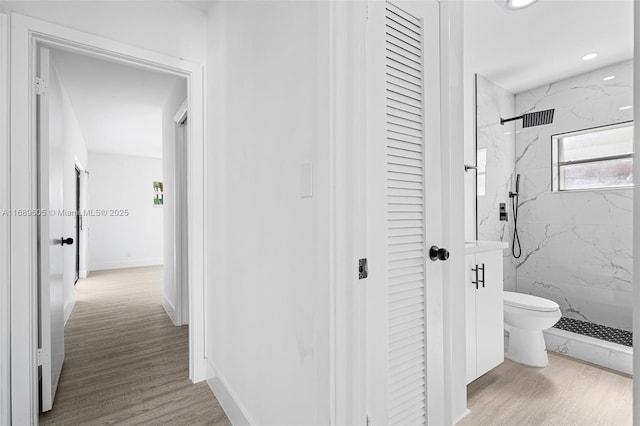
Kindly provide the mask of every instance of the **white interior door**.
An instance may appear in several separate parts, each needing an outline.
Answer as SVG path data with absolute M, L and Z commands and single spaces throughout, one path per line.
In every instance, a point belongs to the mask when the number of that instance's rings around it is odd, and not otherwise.
M 370 1 L 368 13 L 367 58 L 367 254 L 369 261 L 369 275 L 367 285 L 367 359 L 367 412 L 369 423 L 374 425 L 427 424 L 429 417 L 428 387 L 431 371 L 443 367 L 437 365 L 439 357 L 430 357 L 430 352 L 442 350 L 442 344 L 430 342 L 439 332 L 429 333 L 442 327 L 442 300 L 430 296 L 431 289 L 441 289 L 443 282 L 442 262 L 429 260 L 429 248 L 442 242 L 440 130 L 440 95 L 439 8 L 437 1 Z
M 55 213 L 63 210 L 63 155 L 62 138 L 55 135 L 55 123 L 51 122 L 51 73 L 49 50 L 45 48 L 39 48 L 38 103 L 38 136 L 39 210 L 48 214 L 40 216 L 38 233 L 39 251 L 39 354 L 41 389 L 41 411 L 51 410 L 64 360 L 64 307 L 63 284 L 63 216 Z

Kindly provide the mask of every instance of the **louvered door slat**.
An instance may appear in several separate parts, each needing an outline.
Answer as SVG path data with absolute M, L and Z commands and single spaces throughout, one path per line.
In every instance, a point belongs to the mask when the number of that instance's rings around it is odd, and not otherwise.
M 387 13 L 386 19 L 387 27 L 390 31 L 394 31 L 400 34 L 403 38 L 408 39 L 408 43 L 412 44 L 418 49 L 420 45 L 420 37 L 419 30 L 417 30 L 410 24 L 405 20 L 392 13 Z
M 424 282 L 424 276 L 422 271 L 418 271 L 418 272 L 411 274 L 404 275 L 389 279 L 389 285 L 392 286 L 404 284 L 416 281 Z
M 408 24 L 412 24 L 415 30 L 419 33 L 421 32 L 421 28 L 422 24 L 420 19 L 416 17 L 411 13 L 399 7 L 393 3 L 386 3 L 386 10 L 392 14 L 400 17 Z
M 386 48 L 387 180 L 388 242 L 387 246 L 388 294 L 388 357 L 389 362 L 388 383 L 389 424 L 412 424 L 426 418 L 425 337 L 426 324 L 425 315 L 425 288 L 424 159 L 422 33 L 422 21 L 392 4 L 387 2 L 386 13 Z

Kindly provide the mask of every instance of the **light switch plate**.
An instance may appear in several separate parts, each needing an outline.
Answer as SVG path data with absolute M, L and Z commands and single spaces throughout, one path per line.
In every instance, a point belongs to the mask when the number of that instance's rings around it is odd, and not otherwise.
M 308 163 L 303 163 L 300 167 L 300 194 L 301 198 L 309 198 L 313 197 L 313 168 L 311 162 L 306 162 Z

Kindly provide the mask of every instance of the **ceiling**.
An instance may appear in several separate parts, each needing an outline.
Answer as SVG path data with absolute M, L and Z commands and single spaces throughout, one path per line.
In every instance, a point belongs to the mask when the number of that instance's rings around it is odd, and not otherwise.
M 87 146 L 88 151 L 159 158 L 162 156 L 162 108 L 172 89 L 180 78 L 162 73 L 150 71 L 56 49 L 52 54 L 52 60 L 62 85 L 68 95 Z
M 633 57 L 633 0 L 540 0 L 530 7 L 517 11 L 507 10 L 494 0 L 466 0 L 464 7 L 465 70 L 480 74 L 512 93 L 518 93 L 574 75 L 583 73 Z M 590 61 L 583 61 L 582 56 L 590 52 L 598 52 L 600 56 Z

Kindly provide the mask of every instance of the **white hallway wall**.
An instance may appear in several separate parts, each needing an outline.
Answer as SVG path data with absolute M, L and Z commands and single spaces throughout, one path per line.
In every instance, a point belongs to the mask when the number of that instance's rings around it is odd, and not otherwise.
M 254 424 L 330 424 L 329 270 L 328 131 L 328 6 L 323 2 L 276 2 L 244 1 L 218 3 L 209 11 L 208 104 L 209 137 L 207 162 L 210 166 L 208 203 L 210 240 L 219 242 L 209 253 L 210 284 L 208 293 L 208 360 Z M 300 166 L 312 161 L 314 172 L 314 197 L 300 198 Z
M 88 218 L 90 243 L 89 250 L 89 271 L 163 264 L 163 208 L 153 206 L 153 181 L 162 181 L 162 160 L 157 158 L 140 157 L 89 152 L 89 159 L 91 163 L 88 208 L 93 211 L 107 211 L 107 216 L 97 215 Z M 122 210 L 128 213 L 111 213 Z
M 42 0 L 30 1 L 14 1 L 3 1 L 3 6 L 11 11 L 124 43 L 202 64 L 204 64 L 206 56 L 206 17 L 204 13 L 175 1 L 113 1 L 105 0 L 89 1 L 67 0 L 55 1 Z

